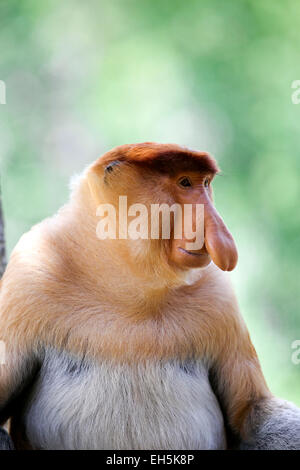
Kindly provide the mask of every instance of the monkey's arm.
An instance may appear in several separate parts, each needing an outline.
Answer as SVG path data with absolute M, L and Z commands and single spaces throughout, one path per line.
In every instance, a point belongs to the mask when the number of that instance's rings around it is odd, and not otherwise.
M 291 403 L 280 399 L 273 398 L 266 400 L 262 400 L 256 404 L 254 404 L 250 407 L 248 415 L 245 421 L 245 426 L 248 430 L 248 433 L 244 440 L 241 442 L 240 449 L 249 450 L 261 449 L 266 450 L 273 450 L 277 449 L 284 450 L 300 450 L 300 409 Z
M 0 428 L 0 450 L 14 450 L 14 446 L 11 438 L 7 432 L 2 428 Z
M 37 358 L 37 354 L 18 348 L 13 339 L 10 342 L 7 337 L 7 341 L 4 341 L 6 348 L 4 359 L 4 364 L 0 364 L 0 425 L 1 426 L 11 417 L 18 413 L 19 408 L 22 403 L 22 398 L 34 380 L 39 368 L 39 362 Z M 0 427 L 0 445 L 0 450 L 10 450 L 14 448 L 12 440 L 8 433 L 4 429 Z
M 215 384 L 228 427 L 235 437 L 237 442 L 237 446 L 241 449 L 261 449 L 300 450 L 300 409 L 291 403 L 275 398 L 269 390 L 265 382 L 256 353 L 244 324 L 240 322 L 239 328 L 235 328 L 236 336 L 232 341 L 228 341 L 228 345 L 223 348 L 213 375 Z
M 10 374 L 10 370 L 7 366 L 7 363 L 5 363 L 0 365 L 0 426 L 4 425 L 5 423 L 10 417 L 13 412 L 13 407 L 14 397 L 19 394 L 15 392 L 18 390 L 18 380 L 13 379 L 14 373 Z M 0 450 L 14 450 L 14 447 L 12 439 L 4 428 L 0 427 Z

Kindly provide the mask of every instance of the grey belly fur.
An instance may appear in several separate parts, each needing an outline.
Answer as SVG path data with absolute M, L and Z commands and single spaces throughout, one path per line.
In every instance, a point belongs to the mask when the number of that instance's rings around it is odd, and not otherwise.
M 49 350 L 46 354 L 40 375 L 32 391 L 29 403 L 24 411 L 22 419 L 25 432 L 32 446 L 39 449 L 151 449 L 155 450 L 168 449 L 221 449 L 226 447 L 226 440 L 222 414 L 217 400 L 211 388 L 208 378 L 208 369 L 202 361 L 190 361 L 184 364 L 173 361 L 166 362 L 152 361 L 132 366 L 107 362 L 81 361 L 67 354 Z

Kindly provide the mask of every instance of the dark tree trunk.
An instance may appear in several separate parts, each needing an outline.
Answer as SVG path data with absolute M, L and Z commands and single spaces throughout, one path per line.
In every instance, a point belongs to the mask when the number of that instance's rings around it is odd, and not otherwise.
M 6 256 L 5 243 L 4 228 L 4 224 L 2 206 L 1 187 L 0 190 L 0 278 L 1 278 L 4 272 L 6 265 Z

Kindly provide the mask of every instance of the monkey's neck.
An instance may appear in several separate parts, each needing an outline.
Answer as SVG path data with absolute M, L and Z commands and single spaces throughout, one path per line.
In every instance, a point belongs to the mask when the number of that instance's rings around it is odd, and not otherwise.
M 163 306 L 171 294 L 176 296 L 176 290 L 186 285 L 190 285 L 201 277 L 199 270 L 187 271 L 176 271 L 172 268 L 162 259 L 153 259 L 149 256 L 149 261 L 137 262 L 131 254 L 126 242 L 130 243 L 130 240 L 99 240 L 96 235 L 96 228 L 98 221 L 96 214 L 96 208 L 91 205 L 72 202 L 64 207 L 57 216 L 61 223 L 57 224 L 59 233 L 57 238 L 65 241 L 70 248 L 69 253 L 76 271 L 80 273 L 81 281 L 89 291 L 93 288 L 95 297 L 99 298 L 99 303 L 112 304 L 121 310 L 127 310 L 134 314 L 144 315 L 151 311 L 159 311 Z

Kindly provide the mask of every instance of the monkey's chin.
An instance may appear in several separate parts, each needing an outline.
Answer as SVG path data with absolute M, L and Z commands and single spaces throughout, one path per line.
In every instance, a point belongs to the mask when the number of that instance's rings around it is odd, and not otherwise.
M 173 256 L 173 260 L 175 263 L 183 268 L 203 268 L 209 265 L 211 261 L 211 257 L 207 252 L 202 250 L 198 251 L 189 251 L 181 247 L 177 247 L 177 249 Z

